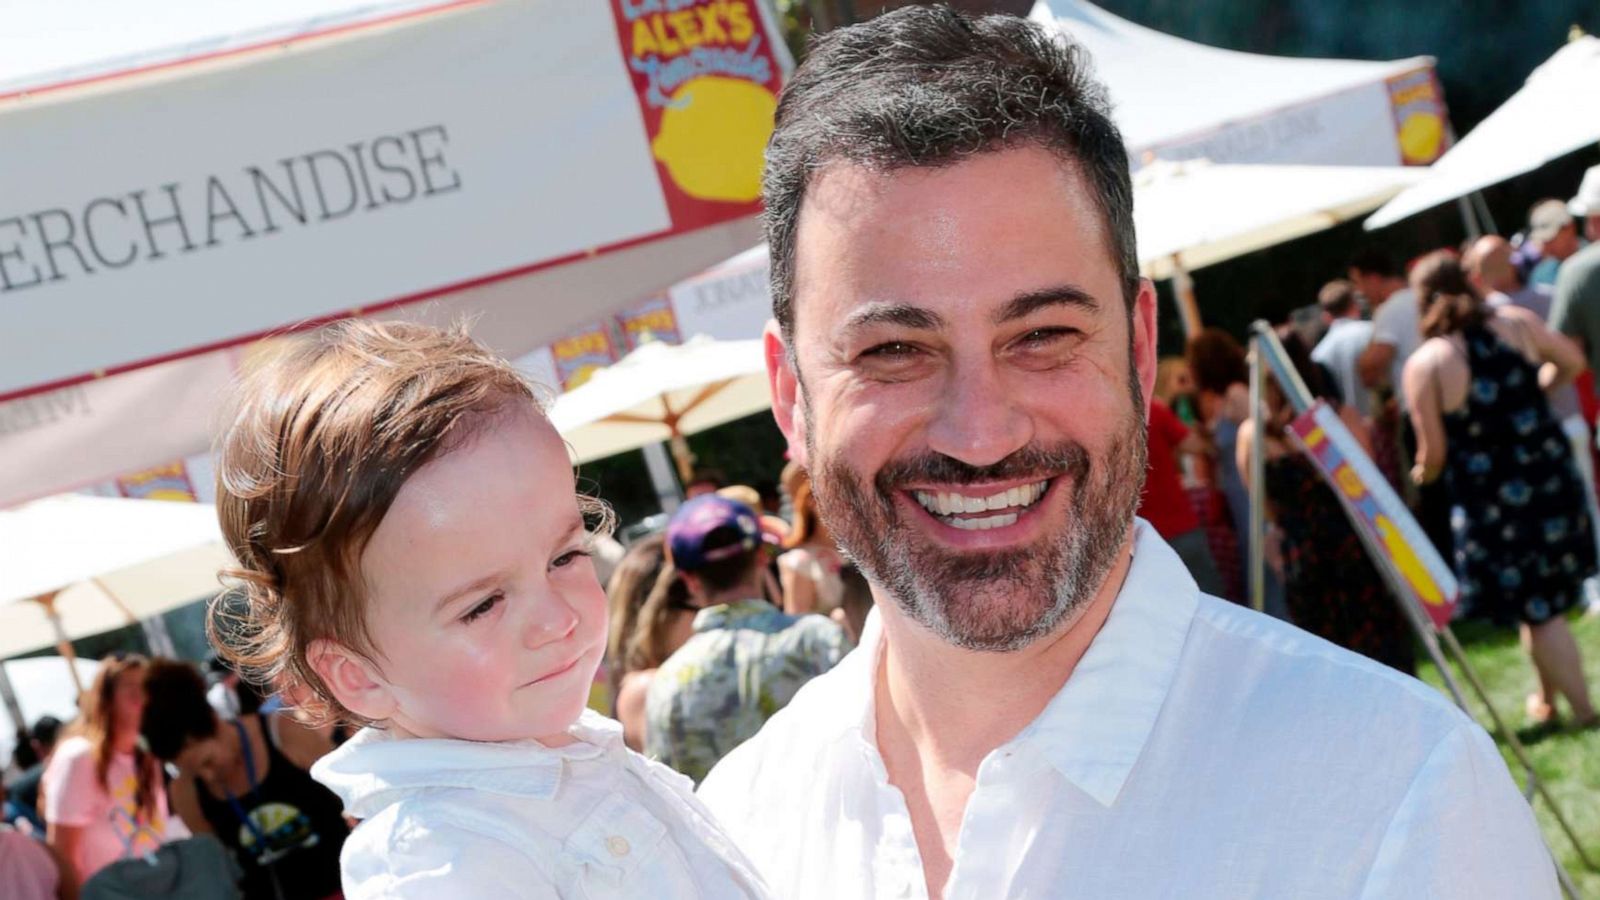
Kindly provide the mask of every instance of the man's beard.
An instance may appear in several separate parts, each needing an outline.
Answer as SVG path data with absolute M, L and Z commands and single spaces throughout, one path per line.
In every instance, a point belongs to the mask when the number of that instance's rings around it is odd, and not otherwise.
M 887 463 L 874 478 L 870 490 L 858 473 L 837 456 L 819 460 L 811 433 L 806 433 L 813 491 L 822 517 L 841 550 L 854 561 L 877 589 L 891 597 L 905 614 L 953 646 L 972 650 L 1002 652 L 1019 650 L 1055 630 L 1093 598 L 1114 565 L 1136 511 L 1146 472 L 1146 428 L 1134 411 L 1143 408 L 1136 380 L 1131 405 L 1102 457 L 1094 458 L 1079 443 L 1029 444 L 993 465 L 976 468 L 941 454 L 929 452 Z M 957 485 L 1001 481 L 1043 481 L 1049 477 L 1052 485 L 1040 504 L 1055 502 L 1055 492 L 1070 491 L 1067 522 L 1032 545 L 1006 550 L 958 552 L 932 543 L 904 521 L 893 496 L 909 484 Z M 1049 515 L 1042 507 L 1024 514 Z

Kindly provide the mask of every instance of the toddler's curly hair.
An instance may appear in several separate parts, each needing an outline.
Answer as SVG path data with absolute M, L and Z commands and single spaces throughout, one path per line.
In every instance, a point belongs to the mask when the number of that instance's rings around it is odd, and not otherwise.
M 543 412 L 543 390 L 459 328 L 353 320 L 287 342 L 282 350 L 250 367 L 239 388 L 235 411 L 223 437 L 217 465 L 217 509 L 223 533 L 238 565 L 222 574 L 231 589 L 214 603 L 207 627 L 211 642 L 252 681 L 288 694 L 316 719 L 372 724 L 342 707 L 307 661 L 307 649 L 316 640 L 329 639 L 378 663 L 380 659 L 366 626 L 367 597 L 360 569 L 361 554 L 408 478 L 431 461 L 460 446 L 510 408 L 527 407 Z M 607 528 L 610 514 L 597 500 L 579 498 L 586 516 Z

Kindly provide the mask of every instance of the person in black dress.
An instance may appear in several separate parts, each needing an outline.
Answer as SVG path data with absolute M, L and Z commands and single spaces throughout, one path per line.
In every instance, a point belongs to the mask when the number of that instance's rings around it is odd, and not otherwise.
M 1556 696 L 1565 696 L 1578 726 L 1600 725 L 1584 676 L 1579 648 L 1562 615 L 1580 600 L 1583 580 L 1596 571 L 1596 541 L 1569 441 L 1549 409 L 1545 393 L 1570 381 L 1586 364 L 1580 350 L 1567 339 L 1550 330 L 1535 313 L 1513 307 L 1490 309 L 1469 283 L 1458 262 L 1449 254 L 1433 254 L 1416 264 L 1411 283 L 1421 305 L 1424 343 L 1405 364 L 1403 383 L 1419 443 L 1412 478 L 1420 484 L 1442 478 L 1453 504 L 1454 565 L 1468 608 L 1506 626 L 1518 623 L 1539 678 L 1539 690 L 1528 698 L 1528 714 L 1536 723 L 1554 719 Z
M 327 736 L 303 726 L 286 714 L 246 714 L 234 719 L 221 719 L 207 701 L 205 680 L 191 664 L 156 659 L 146 675 L 147 703 L 140 728 L 153 756 L 176 765 L 180 774 L 171 787 L 172 807 L 194 833 L 213 833 L 233 854 L 244 874 L 240 886 L 246 900 L 311 900 L 340 896 L 339 852 L 349 832 L 338 797 L 311 779 L 307 769 L 332 746 Z

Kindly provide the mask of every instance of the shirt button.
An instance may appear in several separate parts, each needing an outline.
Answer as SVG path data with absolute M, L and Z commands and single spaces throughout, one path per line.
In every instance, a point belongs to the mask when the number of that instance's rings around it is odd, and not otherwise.
M 627 839 L 619 835 L 612 835 L 606 839 L 606 846 L 608 850 L 613 856 L 620 857 L 626 856 L 631 851 L 631 845 Z

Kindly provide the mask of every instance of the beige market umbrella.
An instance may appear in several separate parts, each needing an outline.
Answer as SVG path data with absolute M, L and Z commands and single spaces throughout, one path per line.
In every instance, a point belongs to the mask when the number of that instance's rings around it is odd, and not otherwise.
M 557 398 L 549 417 L 574 451 L 574 461 L 581 463 L 664 441 L 669 442 L 681 478 L 688 479 L 693 464 L 684 437 L 771 407 L 760 340 L 717 341 L 699 334 L 679 345 L 648 342 L 618 362 L 599 371 L 579 387 Z
M 1192 334 L 1200 323 L 1187 275 L 1194 270 L 1326 229 L 1374 209 L 1426 175 L 1427 169 L 1396 167 L 1251 165 L 1225 165 L 1193 160 L 1182 162 L 1155 161 L 1134 175 L 1135 215 L 1139 259 L 1144 274 L 1155 279 L 1174 278 L 1187 331 Z
M 136 623 L 219 591 L 217 572 L 231 563 L 212 506 L 192 503 L 63 495 L 0 511 L 0 659 L 56 645 L 64 656 L 71 656 L 70 641 Z

